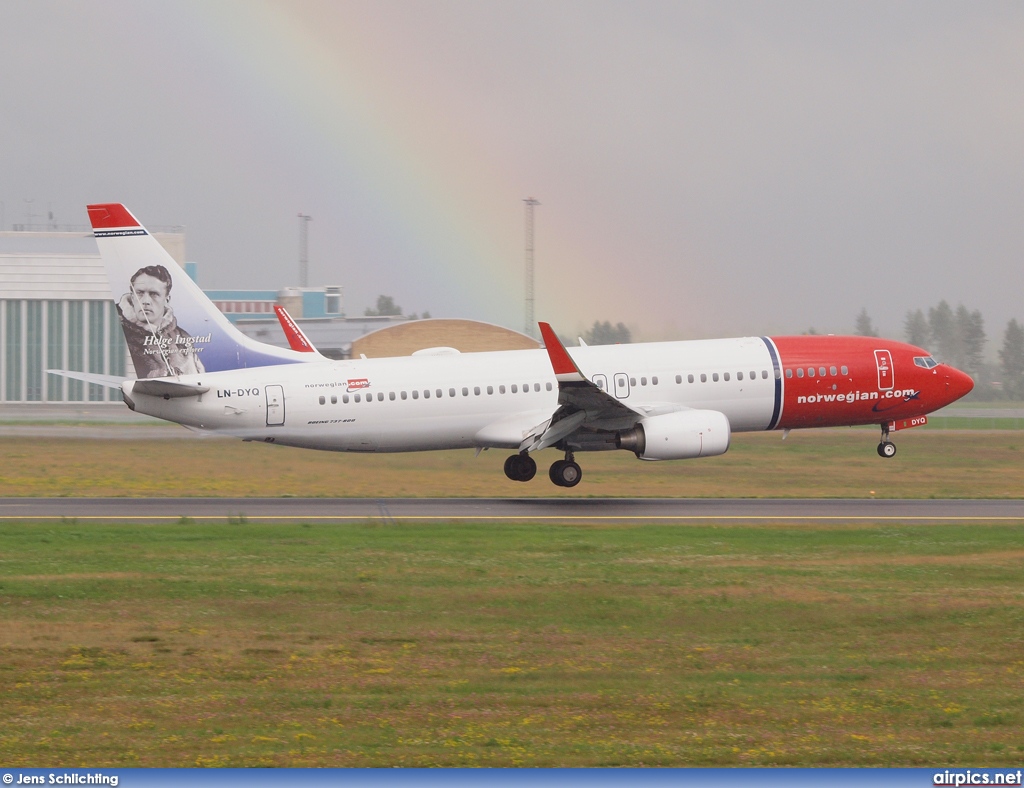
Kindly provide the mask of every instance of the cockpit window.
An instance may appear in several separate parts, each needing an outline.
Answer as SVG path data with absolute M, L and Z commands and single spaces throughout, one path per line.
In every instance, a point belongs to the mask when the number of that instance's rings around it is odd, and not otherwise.
M 927 369 L 931 369 L 937 366 L 938 362 L 931 356 L 927 356 L 923 357 L 914 357 L 914 364 Z

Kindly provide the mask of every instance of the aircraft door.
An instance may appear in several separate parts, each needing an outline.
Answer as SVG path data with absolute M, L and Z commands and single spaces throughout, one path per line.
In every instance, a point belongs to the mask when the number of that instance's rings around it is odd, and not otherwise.
M 624 373 L 616 373 L 613 378 L 614 388 L 614 395 L 616 398 L 623 399 L 629 397 L 630 386 L 628 376 Z
M 878 377 L 878 388 L 883 391 L 888 390 L 892 390 L 894 386 L 894 374 L 891 353 L 887 350 L 875 350 L 874 353 Z
M 593 376 L 592 381 L 598 388 L 605 392 L 609 391 L 608 390 L 607 376 L 603 374 L 598 374 Z
M 265 387 L 267 410 L 266 422 L 267 426 L 275 426 L 284 425 L 285 421 L 285 404 L 284 399 L 283 386 L 279 385 L 268 385 Z

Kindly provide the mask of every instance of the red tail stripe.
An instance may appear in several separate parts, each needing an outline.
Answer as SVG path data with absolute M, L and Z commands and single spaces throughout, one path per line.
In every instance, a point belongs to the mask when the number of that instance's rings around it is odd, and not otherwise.
M 122 204 L 97 204 L 86 206 L 93 229 L 101 229 L 135 227 L 141 226 Z

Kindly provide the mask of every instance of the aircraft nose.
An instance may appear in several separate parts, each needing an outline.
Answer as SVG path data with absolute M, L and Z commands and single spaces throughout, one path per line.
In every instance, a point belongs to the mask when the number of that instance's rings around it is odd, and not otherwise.
M 957 369 L 949 367 L 946 377 L 946 391 L 950 403 L 961 398 L 973 390 L 975 384 L 972 378 L 967 374 Z

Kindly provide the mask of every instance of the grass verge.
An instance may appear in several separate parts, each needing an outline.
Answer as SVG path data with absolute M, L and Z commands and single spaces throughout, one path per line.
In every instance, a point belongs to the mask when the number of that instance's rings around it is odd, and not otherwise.
M 1024 757 L 1019 731 L 1024 723 L 1024 533 L 1018 525 L 788 525 L 762 526 L 348 525 L 192 524 L 150 526 L 0 523 L 0 759 L 7 765 L 244 766 L 611 765 L 926 765 L 967 762 L 1011 767 Z
M 1011 432 L 935 432 L 923 428 L 895 434 L 900 452 L 890 461 L 876 455 L 877 436 L 867 428 L 794 432 L 784 442 L 779 433 L 737 434 L 728 453 L 720 457 L 670 462 L 641 462 L 625 451 L 579 454 L 584 473 L 582 484 L 570 490 L 553 486 L 546 478 L 547 466 L 561 455 L 553 450 L 538 453 L 538 478 L 527 484 L 508 481 L 501 470 L 506 452 L 488 451 L 476 458 L 470 450 L 386 455 L 343 454 L 302 450 L 228 440 L 98 440 L 9 437 L 0 442 L 0 496 L 229 497 L 416 497 L 420 496 L 505 497 L 555 496 L 750 497 L 1020 498 L 1024 492 L 1024 436 Z

